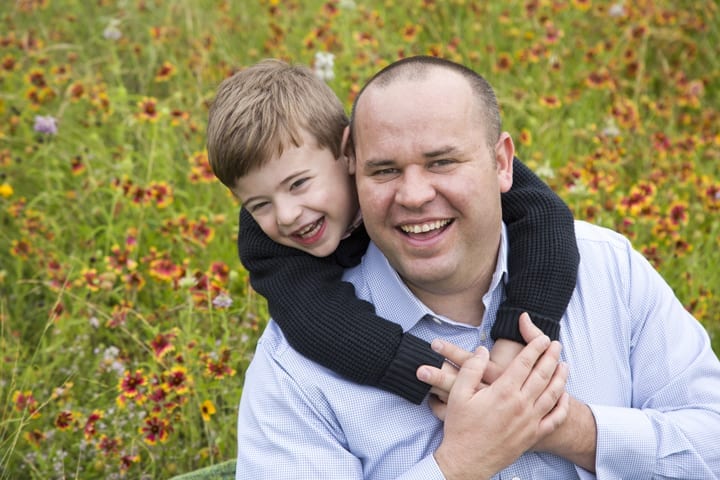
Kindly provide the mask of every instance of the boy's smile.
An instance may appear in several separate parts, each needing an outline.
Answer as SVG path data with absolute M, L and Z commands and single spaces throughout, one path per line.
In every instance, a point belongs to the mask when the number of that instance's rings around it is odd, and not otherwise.
M 295 233 L 291 234 L 292 237 L 296 238 L 298 242 L 307 245 L 311 245 L 320 239 L 325 230 L 326 223 L 323 216 L 323 218 L 304 227 Z
M 304 251 L 315 256 L 324 257 L 333 253 L 359 210 L 353 179 L 348 172 L 346 161 L 335 158 L 329 149 L 319 148 L 316 141 L 306 132 L 302 132 L 303 143 L 300 147 L 292 146 L 285 148 L 281 155 L 273 157 L 261 167 L 238 179 L 234 192 L 265 233 L 275 242 Z

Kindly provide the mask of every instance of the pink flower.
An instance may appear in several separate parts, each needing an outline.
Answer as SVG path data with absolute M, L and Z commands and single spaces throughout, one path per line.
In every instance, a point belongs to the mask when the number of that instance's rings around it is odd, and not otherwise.
M 50 116 L 36 116 L 35 119 L 34 130 L 40 133 L 52 135 L 56 135 L 58 130 L 57 125 L 57 121 L 54 117 Z

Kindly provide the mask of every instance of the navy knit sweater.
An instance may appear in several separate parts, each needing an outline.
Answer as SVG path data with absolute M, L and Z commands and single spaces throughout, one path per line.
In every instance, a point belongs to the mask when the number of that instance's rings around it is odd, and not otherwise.
M 298 352 L 354 382 L 374 386 L 396 394 L 414 403 L 420 403 L 431 387 L 416 378 L 415 371 L 422 364 L 441 366 L 444 358 L 432 350 L 427 342 L 403 331 L 399 325 L 376 315 L 372 304 L 356 298 L 353 285 L 342 281 L 343 268 L 358 265 L 370 241 L 364 227 L 357 228 L 351 236 L 342 241 L 334 255 L 322 259 L 276 243 L 264 234 L 250 214 L 243 207 L 240 214 L 238 246 L 241 261 L 249 273 L 252 287 L 267 299 L 270 313 L 281 328 L 288 341 Z M 518 326 L 518 316 L 525 311 L 529 313 L 534 323 L 553 340 L 558 338 L 561 318 L 574 290 L 579 260 L 572 214 L 562 200 L 524 164 L 515 157 L 512 189 L 501 196 L 503 217 L 507 227 L 510 248 L 505 300 L 499 310 L 492 331 L 493 338 L 506 338 L 523 343 Z

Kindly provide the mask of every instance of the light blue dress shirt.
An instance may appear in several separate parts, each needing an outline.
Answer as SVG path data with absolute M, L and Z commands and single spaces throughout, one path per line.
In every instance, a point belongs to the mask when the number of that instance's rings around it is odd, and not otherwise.
M 628 241 L 614 232 L 582 222 L 575 223 L 581 259 L 576 289 L 563 319 L 560 339 L 563 345 L 562 359 L 570 365 L 567 392 L 590 406 L 597 423 L 597 459 L 595 476 L 552 454 L 527 453 L 492 478 L 497 479 L 704 479 L 718 478 L 720 470 L 720 363 L 711 349 L 707 332 L 682 306 L 669 287 L 641 255 L 632 249 Z M 290 347 L 277 324 L 271 321 L 258 344 L 256 354 L 247 372 L 239 413 L 237 479 L 443 479 L 433 454 L 442 440 L 443 426 L 424 401 L 420 406 L 377 389 L 350 383 L 329 370 L 304 358 Z M 470 351 L 481 345 L 491 349 L 490 331 L 498 307 L 505 295 L 507 241 L 504 228 L 500 252 L 490 288 L 483 298 L 485 313 L 480 327 L 467 326 L 435 314 L 413 296 L 373 243 L 359 266 L 346 271 L 346 279 L 355 285 L 358 296 L 373 303 L 379 314 L 400 324 L 403 329 L 429 341 L 440 336 Z

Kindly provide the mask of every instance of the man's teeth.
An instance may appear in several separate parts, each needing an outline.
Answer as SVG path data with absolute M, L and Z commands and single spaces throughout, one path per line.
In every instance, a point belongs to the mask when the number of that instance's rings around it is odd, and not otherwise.
M 444 220 L 440 220 L 433 222 L 421 224 L 409 225 L 403 225 L 400 227 L 403 232 L 408 233 L 416 233 L 414 234 L 424 233 L 439 229 L 445 226 L 451 222 L 448 218 Z
M 321 226 L 321 222 L 319 219 L 318 221 L 314 223 L 309 225 L 302 230 L 296 234 L 302 237 L 306 237 L 314 235 L 320 227 Z

